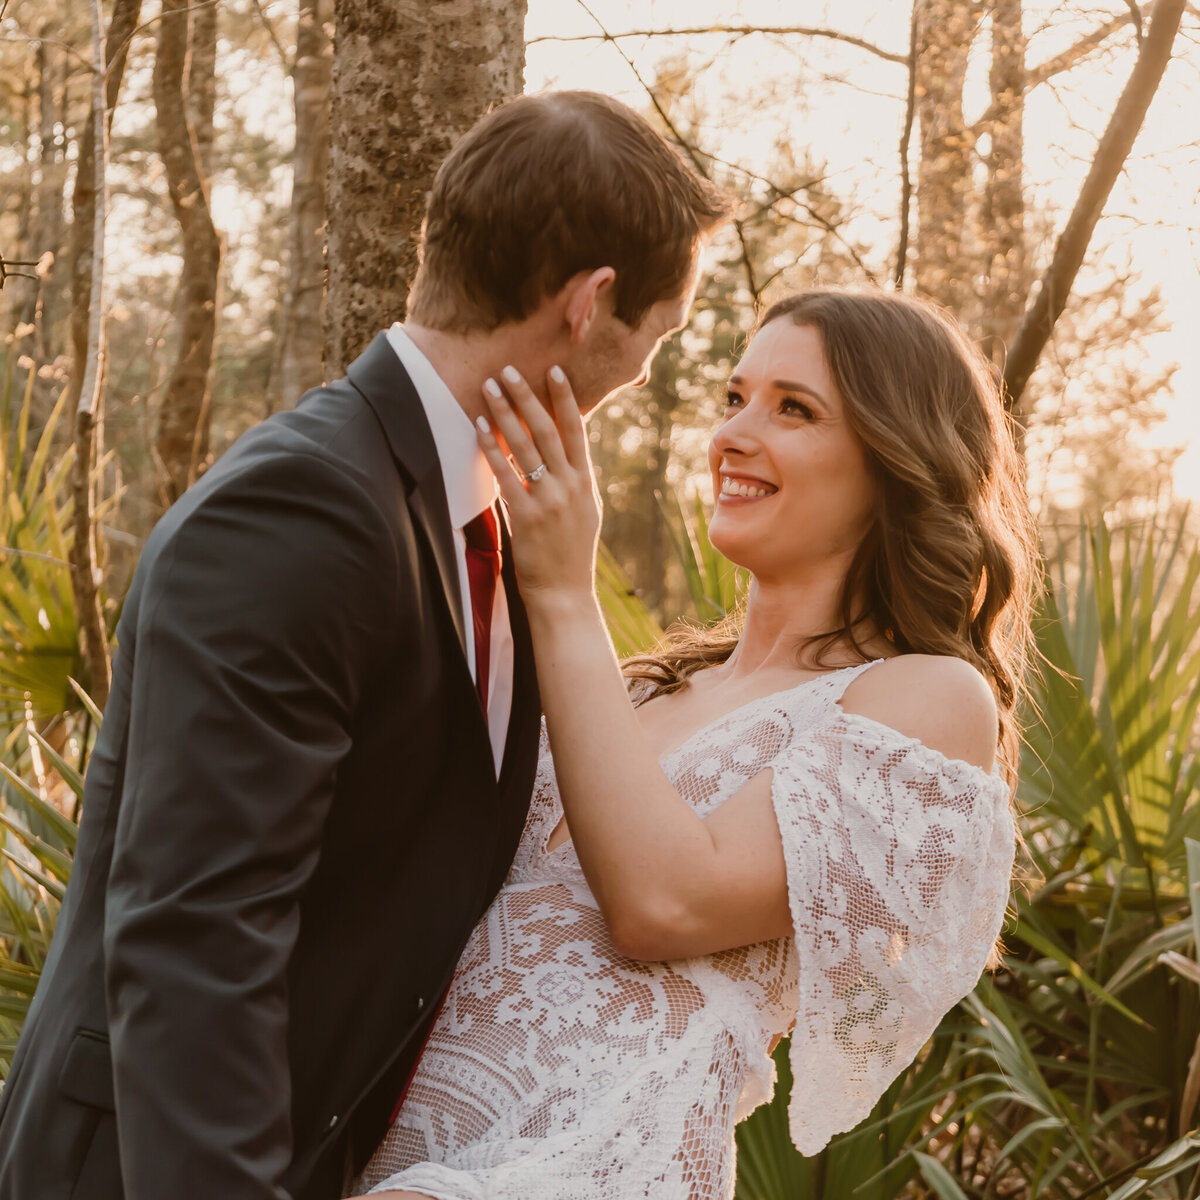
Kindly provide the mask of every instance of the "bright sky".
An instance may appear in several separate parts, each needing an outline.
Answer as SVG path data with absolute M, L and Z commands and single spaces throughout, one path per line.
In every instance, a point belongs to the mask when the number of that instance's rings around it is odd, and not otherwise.
M 701 67 L 709 136 L 721 149 L 722 156 L 752 167 L 761 164 L 779 137 L 806 146 L 831 169 L 834 188 L 853 192 L 864 210 L 858 232 L 877 243 L 881 268 L 893 251 L 898 185 L 897 149 L 903 115 L 904 69 L 855 48 L 824 39 L 750 37 L 739 42 L 713 35 L 684 39 L 690 63 Z M 1174 330 L 1156 338 L 1150 348 L 1154 361 L 1179 363 L 1166 421 L 1155 441 L 1189 445 L 1175 472 L 1178 493 L 1200 499 L 1200 337 L 1194 332 L 1200 310 L 1200 154 L 1195 141 L 1200 81 L 1195 43 L 1183 42 L 1177 52 L 1093 241 L 1130 257 L 1146 283 L 1161 287 Z M 907 49 L 909 3 L 849 0 L 586 0 L 528 0 L 526 88 L 584 87 L 608 92 L 644 107 L 645 92 L 614 46 L 597 41 L 536 41 L 549 35 L 570 37 L 599 31 L 591 10 L 608 31 L 707 27 L 712 24 L 802 26 L 840 30 L 902 55 Z M 1097 139 L 1133 64 L 1129 34 L 1112 39 L 1117 50 L 1071 73 L 1067 86 L 1036 89 L 1027 102 L 1025 125 L 1027 177 L 1037 183 L 1037 199 L 1059 210 L 1059 229 L 1078 190 Z M 1124 4 L 1025 0 L 1030 64 L 1042 62 L 1121 10 Z M 673 47 L 663 40 L 633 39 L 619 43 L 648 81 Z M 763 110 L 750 112 L 750 103 L 773 90 L 776 98 Z M 978 83 L 967 102 L 982 109 L 987 91 Z

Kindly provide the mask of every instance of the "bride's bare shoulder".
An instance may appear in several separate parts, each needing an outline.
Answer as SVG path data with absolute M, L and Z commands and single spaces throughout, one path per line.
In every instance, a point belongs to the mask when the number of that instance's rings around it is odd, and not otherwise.
M 855 677 L 841 700 L 843 710 L 871 718 L 921 742 L 948 757 L 963 760 L 989 771 L 995 758 L 998 736 L 998 717 L 996 701 L 988 681 L 974 666 L 962 659 L 946 656 L 907 654 L 888 659 Z

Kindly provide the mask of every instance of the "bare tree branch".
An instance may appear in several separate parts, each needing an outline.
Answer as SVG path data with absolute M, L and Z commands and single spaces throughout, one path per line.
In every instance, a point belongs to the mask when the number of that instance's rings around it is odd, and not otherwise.
M 910 39 L 907 63 L 908 77 L 904 126 L 899 147 L 899 156 L 901 171 L 900 230 L 893 281 L 897 290 L 902 289 L 905 275 L 909 239 L 912 184 L 909 162 L 909 152 L 916 111 L 916 86 L 918 26 L 917 6 L 913 2 L 910 18 Z
M 1131 23 L 1132 19 L 1129 15 L 1121 15 L 1109 19 L 1103 24 L 1082 37 L 1065 50 L 1036 66 L 1028 68 L 1026 74 L 1026 95 L 1035 88 L 1048 82 L 1056 76 L 1079 65 L 1113 36 Z M 978 130 L 1005 116 L 996 104 L 991 104 L 971 128 Z
M 278 36 L 273 24 L 267 15 L 260 0 L 253 0 L 254 7 L 259 17 L 260 22 L 272 43 L 279 57 L 285 73 L 290 76 L 294 73 L 295 63 L 288 55 Z
M 1134 26 L 1139 48 L 1142 44 L 1144 39 L 1143 22 L 1143 15 L 1135 0 L 1126 0 L 1126 5 L 1131 15 L 1131 19 Z
M 1026 385 L 1064 307 L 1106 201 L 1132 147 L 1167 66 L 1187 0 L 1158 0 L 1138 58 L 1097 148 L 1093 162 L 1034 299 L 1025 316 L 1008 355 L 1004 376 L 1007 405 L 1017 411 Z
M 577 0 L 578 4 L 598 26 L 605 40 L 610 41 L 644 90 L 655 110 L 676 141 L 686 154 L 699 174 L 707 179 L 711 179 L 710 173 L 694 146 L 684 138 L 675 123 L 660 102 L 654 89 L 643 77 L 632 60 L 609 34 L 600 20 L 584 0 Z M 732 222 L 741 247 L 743 263 L 754 309 L 757 311 L 761 304 L 761 289 L 757 283 L 742 220 L 736 216 Z
M 72 44 L 62 40 L 24 34 L 16 34 L 0 38 L 0 43 L 13 42 L 31 43 L 36 42 L 44 42 L 60 49 L 69 57 L 74 59 L 81 67 L 90 72 L 93 67 L 88 57 Z M 114 63 L 123 57 L 133 39 L 138 34 L 153 27 L 157 23 L 180 12 L 189 11 L 189 5 L 185 4 L 180 8 L 166 9 L 136 27 L 129 33 L 120 47 L 118 55 L 109 57 L 106 74 L 113 69 Z M 190 7 L 195 8 L 209 6 L 216 7 L 223 0 L 196 0 Z M 8 0 L 2 0 L 6 5 Z
M 705 159 L 744 176 L 748 179 L 765 185 L 773 195 L 769 201 L 741 220 L 743 227 L 750 225 L 773 208 L 782 200 L 789 199 L 800 205 L 809 216 L 812 222 L 836 239 L 869 281 L 873 283 L 878 283 L 876 275 L 852 243 L 847 240 L 837 225 L 830 221 L 805 200 L 800 197 L 799 193 L 827 182 L 829 177 L 823 176 L 808 180 L 794 188 L 785 188 L 769 178 L 744 166 L 707 151 L 700 151 Z M 780 218 L 800 223 L 796 218 L 780 213 Z M 759 292 L 765 291 L 768 280 L 759 285 Z
M 38 260 L 5 260 L 2 254 L 0 254 L 0 290 L 2 290 L 5 283 L 9 278 L 26 278 L 36 280 L 40 278 L 36 271 L 12 270 L 13 267 L 36 267 L 40 264 Z
M 601 33 L 563 36 L 544 35 L 528 40 L 527 45 L 550 41 L 560 43 L 587 41 L 606 41 L 614 44 L 620 40 L 665 37 L 697 37 L 707 35 L 731 35 L 738 37 L 760 34 L 784 36 L 802 36 L 831 40 L 854 46 L 886 61 L 904 65 L 907 61 L 907 55 L 888 51 L 863 39 L 831 29 L 800 26 L 741 26 L 715 24 L 696 28 L 635 30 L 612 34 L 601 25 Z

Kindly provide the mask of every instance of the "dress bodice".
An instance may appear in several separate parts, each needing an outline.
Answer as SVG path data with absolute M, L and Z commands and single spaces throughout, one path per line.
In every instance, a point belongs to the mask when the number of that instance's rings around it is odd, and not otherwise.
M 706 816 L 767 769 L 784 852 L 795 936 L 667 963 L 632 961 L 615 950 L 570 840 L 546 849 L 563 813 L 546 731 L 523 839 L 503 888 L 469 943 L 399 1119 L 364 1179 L 449 1199 L 678 1196 L 680 1200 L 719 1200 L 732 1190 L 732 1126 L 773 1091 L 770 1039 L 790 1030 L 794 1087 L 789 1110 L 792 1138 L 804 1153 L 815 1153 L 835 1134 L 856 1124 L 924 1044 L 944 1012 L 974 986 L 998 933 L 1007 899 L 1014 842 L 1007 787 L 998 776 L 943 756 L 877 722 L 842 711 L 840 696 L 866 663 L 749 702 L 698 731 L 660 761 L 669 780 L 699 815 Z

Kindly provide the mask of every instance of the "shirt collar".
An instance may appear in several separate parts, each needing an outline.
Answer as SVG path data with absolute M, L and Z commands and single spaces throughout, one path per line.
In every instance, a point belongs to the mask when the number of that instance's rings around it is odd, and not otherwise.
M 498 491 L 494 475 L 478 444 L 475 429 L 466 413 L 428 359 L 397 321 L 387 330 L 387 338 L 418 393 L 432 434 L 443 476 L 452 527 L 459 529 L 494 502 Z

